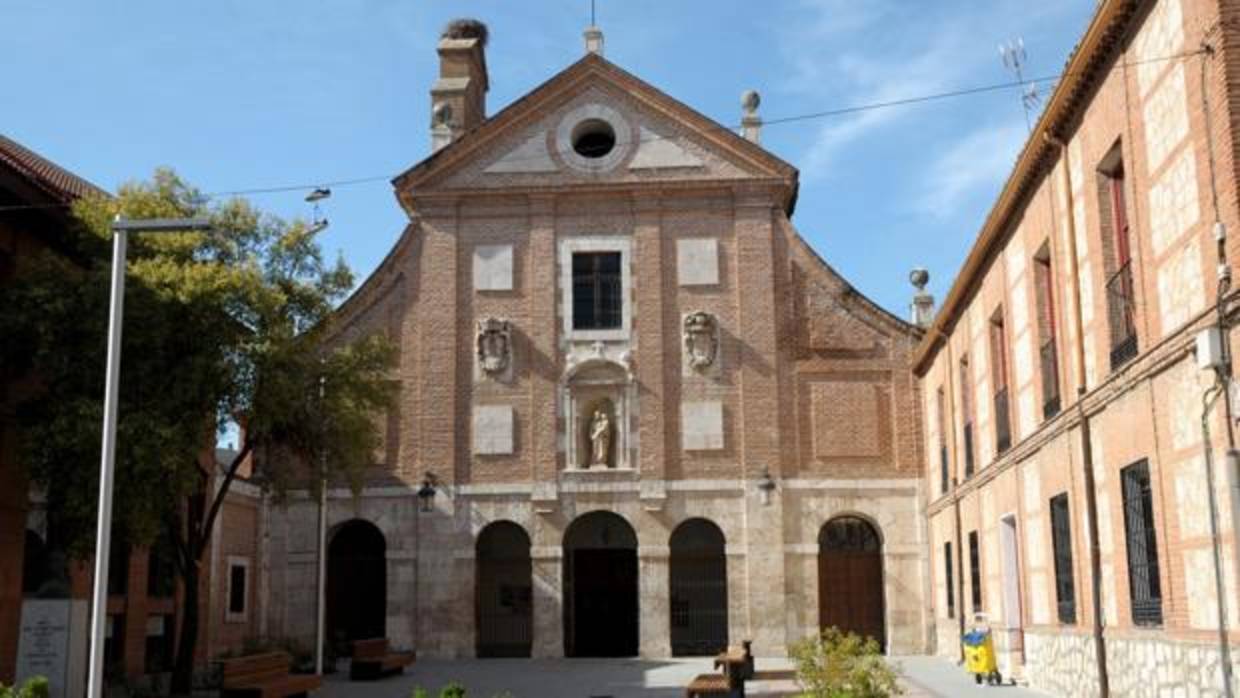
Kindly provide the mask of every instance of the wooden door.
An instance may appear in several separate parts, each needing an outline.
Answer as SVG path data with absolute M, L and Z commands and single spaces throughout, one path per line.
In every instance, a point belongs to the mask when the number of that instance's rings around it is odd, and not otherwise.
M 820 534 L 819 565 L 819 592 L 820 628 L 836 627 L 841 630 L 873 638 L 885 649 L 884 589 L 881 546 L 877 533 L 867 521 L 853 517 L 843 517 L 829 522 Z

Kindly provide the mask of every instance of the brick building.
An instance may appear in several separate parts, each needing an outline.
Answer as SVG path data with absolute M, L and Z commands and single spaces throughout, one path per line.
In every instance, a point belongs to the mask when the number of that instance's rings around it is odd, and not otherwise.
M 399 344 L 400 402 L 385 419 L 385 443 L 362 493 L 332 488 L 328 498 L 327 627 L 331 643 L 381 634 L 426 656 L 659 656 L 705 654 L 748 638 L 760 654 L 775 655 L 827 624 L 868 632 L 896 652 L 922 652 L 930 639 L 922 512 L 920 403 L 910 363 L 921 332 L 863 297 L 809 248 L 790 223 L 798 191 L 797 171 L 761 147 L 757 94 L 746 94 L 741 134 L 712 121 L 603 58 L 601 32 L 587 30 L 585 56 L 500 112 L 486 114 L 485 27 L 458 22 L 438 42 L 442 73 L 431 89 L 431 155 L 394 180 L 395 196 L 411 221 L 388 256 L 339 311 L 337 343 L 379 332 Z M 316 503 L 304 496 L 265 510 L 267 611 L 271 633 L 312 640 L 315 630 Z
M 1224 684 L 1220 657 L 1237 641 L 1236 549 L 1237 481 L 1231 394 L 1216 392 L 1216 372 L 1204 367 L 1220 352 L 1194 349 L 1199 334 L 1232 317 L 1234 293 L 1228 271 L 1238 251 L 1237 141 L 1235 99 L 1240 93 L 1237 4 L 1224 0 L 1102 0 L 940 311 L 913 358 L 923 401 L 930 573 L 938 652 L 956 656 L 959 633 L 975 612 L 985 612 L 996 629 L 1003 669 L 1059 696 L 1098 695 L 1105 679 L 1112 695 L 1179 695 L 1190 686 L 1215 696 Z
M 23 395 L 37 389 L 37 378 L 2 370 L 0 374 L 0 561 L 0 675 L 0 683 L 11 684 L 16 677 L 23 598 L 36 597 L 49 577 L 60 546 L 49 527 L 43 499 L 37 488 L 32 489 L 19 459 L 17 409 Z M 8 207 L 0 217 L 0 284 L 9 283 L 35 255 L 50 253 L 74 259 L 79 254 L 75 236 L 80 235 L 68 206 L 84 196 L 107 196 L 105 191 L 10 139 L 0 136 L 0 208 Z M 179 603 L 171 559 L 167 554 L 114 539 L 109 581 L 108 626 L 105 652 L 109 675 L 131 679 L 167 671 L 172 664 Z M 215 532 L 204 586 L 201 633 L 198 651 L 202 658 L 240 647 L 244 639 L 262 634 L 261 616 L 253 609 L 258 587 L 248 579 L 248 571 L 258 552 L 260 496 L 257 489 L 242 480 L 234 484 Z M 87 564 L 69 564 L 70 597 L 84 601 L 90 597 L 91 567 Z M 73 632 L 73 641 L 82 647 L 80 657 L 84 658 L 88 632 Z M 211 458 L 204 453 L 204 467 L 211 468 Z M 247 572 L 234 572 L 241 565 Z

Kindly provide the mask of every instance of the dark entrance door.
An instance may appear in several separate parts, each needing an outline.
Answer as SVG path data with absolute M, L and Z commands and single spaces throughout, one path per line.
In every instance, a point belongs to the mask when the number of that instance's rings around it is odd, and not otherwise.
M 710 656 L 726 649 L 728 636 L 726 561 L 724 536 L 716 525 L 704 519 L 690 519 L 676 528 L 670 540 L 670 558 L 669 583 L 671 645 L 673 656 Z
M 524 530 L 515 523 L 503 521 L 490 524 L 480 532 L 477 544 L 476 607 L 477 657 L 530 657 L 532 644 L 532 599 L 530 541 Z
M 877 531 L 866 521 L 857 517 L 839 517 L 828 522 L 821 531 L 819 537 L 819 593 L 820 627 L 824 629 L 834 626 L 842 630 L 873 638 L 885 649 L 885 629 L 881 543 Z
M 366 521 L 355 519 L 341 525 L 334 534 L 328 547 L 326 598 L 326 621 L 327 639 L 341 656 L 348 656 L 353 640 L 385 637 L 386 597 L 386 545 L 384 537 L 377 527 Z
M 565 576 L 565 653 L 571 657 L 630 657 L 638 654 L 638 571 L 636 535 L 630 525 L 620 516 L 607 512 L 593 512 L 576 519 L 565 534 L 564 572 Z

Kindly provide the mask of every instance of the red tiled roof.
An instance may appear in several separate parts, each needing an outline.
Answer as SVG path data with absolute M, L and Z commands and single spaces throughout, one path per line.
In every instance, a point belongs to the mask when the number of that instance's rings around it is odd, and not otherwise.
M 67 203 L 87 195 L 106 195 L 107 193 L 90 182 L 52 162 L 3 135 L 0 135 L 0 165 L 11 169 L 60 202 Z

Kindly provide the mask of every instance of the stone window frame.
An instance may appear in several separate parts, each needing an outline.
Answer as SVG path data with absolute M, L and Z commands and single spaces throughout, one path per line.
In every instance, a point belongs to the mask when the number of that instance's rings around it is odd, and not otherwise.
M 591 235 L 564 239 L 560 242 L 559 255 L 562 330 L 565 338 L 571 341 L 587 342 L 598 341 L 629 341 L 631 337 L 633 293 L 632 256 L 632 241 L 630 237 L 617 235 L 601 236 Z M 572 261 L 573 255 L 580 252 L 618 252 L 621 256 L 621 327 L 614 329 L 592 330 L 577 330 L 573 328 L 573 294 Z
M 226 583 L 224 603 L 226 623 L 244 623 L 248 621 L 248 614 L 250 607 L 249 601 L 251 580 L 251 559 L 245 556 L 229 555 L 226 560 Z M 233 612 L 231 602 L 233 595 L 233 569 L 239 567 L 245 570 L 244 579 L 244 587 L 242 591 L 243 609 L 239 612 Z

